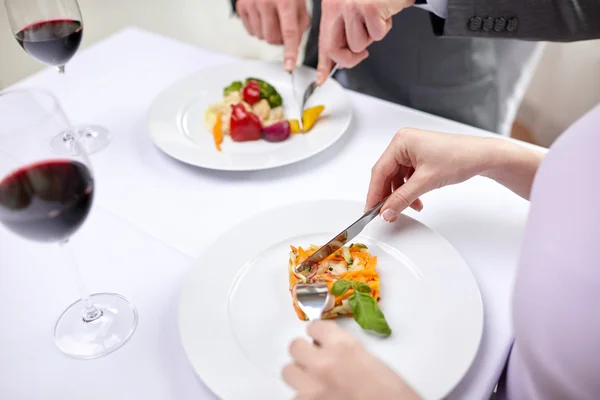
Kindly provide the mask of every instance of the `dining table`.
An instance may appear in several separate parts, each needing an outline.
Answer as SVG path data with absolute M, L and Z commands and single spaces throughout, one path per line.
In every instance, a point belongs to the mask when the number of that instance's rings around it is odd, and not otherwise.
M 108 147 L 90 156 L 97 190 L 89 218 L 71 240 L 75 257 L 91 292 L 116 292 L 133 301 L 139 313 L 139 323 L 131 340 L 116 352 L 94 360 L 77 360 L 62 354 L 53 342 L 54 323 L 65 307 L 78 298 L 72 271 L 64 265 L 58 245 L 35 243 L 16 236 L 0 226 L 0 398 L 8 400 L 45 399 L 67 400 L 84 399 L 217 399 L 208 386 L 194 372 L 181 345 L 178 328 L 178 305 L 181 288 L 190 269 L 204 267 L 197 263 L 203 252 L 223 233 L 242 220 L 275 207 L 298 202 L 326 199 L 365 200 L 371 169 L 398 129 L 408 127 L 481 136 L 496 135 L 450 120 L 347 90 L 354 111 L 348 132 L 332 147 L 303 161 L 283 167 L 257 171 L 228 171 L 209 170 L 187 165 L 161 152 L 150 139 L 147 122 L 148 111 L 156 96 L 178 80 L 201 69 L 237 62 L 241 59 L 201 48 L 131 26 L 79 52 L 68 64 L 64 77 L 49 67 L 6 88 L 41 88 L 55 93 L 72 124 L 98 123 L 111 130 L 112 139 Z M 423 195 L 423 211 L 406 210 L 406 214 L 424 223 L 451 243 L 465 259 L 479 285 L 484 309 L 484 327 L 479 349 L 469 371 L 446 398 L 451 399 L 489 399 L 504 368 L 514 338 L 511 323 L 511 294 L 529 209 L 528 202 L 492 180 L 476 176 L 463 183 L 446 187 Z M 524 146 L 539 147 L 516 141 Z

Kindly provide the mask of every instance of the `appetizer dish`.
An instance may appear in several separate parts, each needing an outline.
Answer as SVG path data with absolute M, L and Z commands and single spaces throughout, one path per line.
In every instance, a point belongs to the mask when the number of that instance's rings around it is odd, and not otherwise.
M 204 118 L 206 129 L 212 133 L 217 150 L 221 152 L 221 147 L 224 137 L 228 136 L 235 142 L 253 141 L 263 139 L 270 142 L 279 142 L 287 140 L 291 134 L 305 133 L 311 130 L 324 109 L 322 105 L 306 109 L 303 113 L 302 120 L 304 128 L 301 132 L 299 120 L 289 120 L 285 117 L 282 97 L 273 86 L 263 80 L 255 78 L 247 78 L 244 82 L 240 81 L 233 82 L 223 90 L 223 98 L 218 102 L 211 104 L 205 111 Z
M 297 283 L 305 283 L 326 282 L 330 292 L 330 300 L 322 314 L 322 319 L 334 319 L 340 316 L 352 316 L 363 329 L 388 337 L 392 333 L 378 304 L 380 297 L 380 289 L 379 276 L 376 269 L 377 263 L 377 257 L 371 255 L 367 247 L 363 244 L 351 244 L 341 248 L 307 272 L 297 273 L 296 267 L 318 250 L 320 246 L 312 245 L 307 249 L 292 246 L 289 255 L 289 285 L 295 311 L 301 320 L 307 320 L 306 316 L 298 305 L 295 290 Z

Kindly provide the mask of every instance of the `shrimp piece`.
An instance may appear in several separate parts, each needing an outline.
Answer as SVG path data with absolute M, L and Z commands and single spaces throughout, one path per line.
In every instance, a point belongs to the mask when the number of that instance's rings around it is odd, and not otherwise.
M 261 99 L 260 101 L 255 104 L 252 108 L 252 112 L 258 116 L 262 123 L 269 119 L 270 114 L 271 110 L 270 106 L 267 100 L 265 99 Z
M 230 124 L 231 112 L 231 108 L 227 108 L 229 109 L 221 116 L 221 129 L 223 134 L 225 135 L 229 135 L 230 133 Z
M 242 96 L 240 92 L 239 91 L 235 91 L 230 93 L 224 98 L 224 101 L 225 105 L 229 107 L 229 106 L 237 104 L 241 102 L 242 100 Z
M 270 110 L 270 114 L 268 118 L 270 120 L 274 122 L 277 122 L 283 120 L 284 116 L 283 109 L 282 107 L 277 107 Z

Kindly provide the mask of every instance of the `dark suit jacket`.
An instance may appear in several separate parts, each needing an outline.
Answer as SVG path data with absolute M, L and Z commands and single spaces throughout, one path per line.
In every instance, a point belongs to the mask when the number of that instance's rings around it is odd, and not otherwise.
M 432 20 L 434 29 L 438 35 L 501 38 L 515 38 L 526 40 L 568 42 L 600 38 L 600 0 L 448 0 L 448 15 L 446 20 L 433 16 Z
M 526 40 L 568 42 L 600 38 L 600 0 L 448 0 L 448 17 L 443 19 L 431 14 L 433 28 L 436 35 L 502 38 L 512 38 Z M 230 0 L 234 13 L 236 0 Z

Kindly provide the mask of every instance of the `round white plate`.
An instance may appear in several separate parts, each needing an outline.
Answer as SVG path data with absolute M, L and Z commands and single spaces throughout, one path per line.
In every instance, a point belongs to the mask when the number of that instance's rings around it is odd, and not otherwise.
M 288 286 L 288 263 L 289 245 L 323 244 L 363 213 L 361 203 L 329 200 L 288 205 L 250 218 L 234 227 L 212 244 L 198 261 L 185 282 L 180 301 L 179 326 L 183 347 L 196 373 L 223 400 L 271 399 L 291 399 L 293 394 L 281 379 L 281 370 L 289 359 L 288 346 L 293 339 L 305 335 L 306 323 L 298 319 L 293 309 Z M 477 352 L 483 328 L 483 309 L 478 286 L 469 268 L 461 256 L 445 239 L 417 221 L 402 215 L 397 223 L 389 225 L 376 218 L 354 242 L 366 243 L 373 255 L 377 255 L 381 284 L 381 307 L 392 330 L 392 335 L 384 339 L 364 333 L 352 318 L 338 319 L 340 324 L 358 338 L 375 354 L 395 369 L 426 399 L 438 399 L 448 394 L 465 374 Z
M 351 117 L 351 106 L 348 95 L 337 81 L 330 79 L 313 94 L 306 107 L 321 104 L 325 105 L 325 110 L 309 134 L 293 135 L 285 142 L 273 143 L 262 140 L 250 142 L 234 142 L 227 136 L 223 142 L 221 153 L 216 150 L 212 135 L 204 126 L 204 112 L 208 105 L 221 99 L 224 87 L 236 80 L 243 80 L 248 77 L 263 79 L 272 84 L 282 96 L 286 116 L 291 119 L 298 119 L 300 106 L 295 101 L 289 74 L 283 71 L 280 63 L 271 63 L 247 61 L 202 70 L 179 81 L 159 95 L 152 105 L 149 114 L 149 131 L 152 140 L 162 151 L 183 162 L 201 167 L 218 170 L 245 171 L 267 169 L 290 164 L 310 157 L 330 147 L 347 131 Z M 315 71 L 301 66 L 295 70 L 295 86 L 299 97 L 315 76 Z

